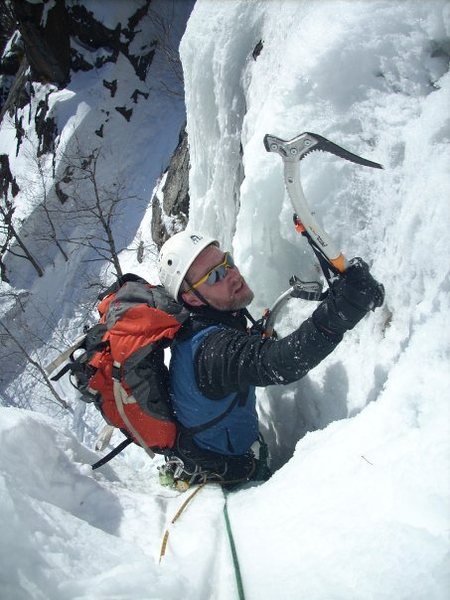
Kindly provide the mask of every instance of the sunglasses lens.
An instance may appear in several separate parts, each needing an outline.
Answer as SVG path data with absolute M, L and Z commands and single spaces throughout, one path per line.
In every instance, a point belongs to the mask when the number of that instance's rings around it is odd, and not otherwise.
M 206 283 L 208 285 L 213 285 L 218 282 L 222 281 L 227 275 L 227 270 L 236 266 L 231 255 L 227 252 L 225 255 L 223 262 L 210 271 L 210 272 L 193 285 L 192 283 L 192 289 L 194 289 L 202 283 Z
M 207 285 L 213 285 L 218 282 L 225 278 L 226 274 L 226 267 L 223 265 L 219 265 L 219 266 L 212 270 L 209 275 L 206 281 Z

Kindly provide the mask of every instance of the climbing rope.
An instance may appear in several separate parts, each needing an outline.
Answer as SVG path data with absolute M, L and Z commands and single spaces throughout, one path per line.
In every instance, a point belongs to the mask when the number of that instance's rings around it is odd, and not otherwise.
M 186 508 L 191 501 L 206 484 L 206 481 L 197 487 L 188 497 L 183 503 L 171 521 L 171 524 L 173 524 L 179 519 Z M 167 528 L 164 534 L 161 546 L 160 554 L 159 559 L 159 563 L 160 563 L 165 554 L 167 546 L 169 535 L 169 529 Z
M 231 524 L 228 511 L 227 500 L 229 492 L 225 489 L 223 489 L 224 495 L 225 496 L 224 513 L 227 534 L 230 545 L 233 561 L 236 582 L 239 598 L 239 600 L 245 600 L 244 590 L 240 568 L 236 547 L 232 531 Z
M 235 543 L 228 510 L 228 496 L 229 492 L 222 486 L 225 501 L 223 510 L 227 534 L 232 556 L 236 582 L 239 600 L 245 600 L 244 590 L 240 567 Z M 204 482 L 195 489 L 182 504 L 172 519 L 170 524 L 174 524 L 181 516 L 191 502 L 201 489 L 203 489 L 209 482 Z M 169 537 L 169 528 L 166 528 L 162 540 L 159 558 L 159 563 L 161 563 L 163 557 L 165 556 Z

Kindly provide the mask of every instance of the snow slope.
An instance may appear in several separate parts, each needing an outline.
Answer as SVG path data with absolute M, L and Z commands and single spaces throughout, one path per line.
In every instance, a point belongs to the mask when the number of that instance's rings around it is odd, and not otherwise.
M 123 599 L 178 598 L 182 589 L 185 598 L 210 597 L 211 552 L 222 545 L 225 564 L 229 563 L 219 522 L 214 533 L 214 525 L 221 517 L 223 498 L 221 490 L 213 487 L 204 491 L 196 501 L 197 519 L 194 536 L 188 518 L 171 534 L 165 562 L 159 564 L 160 547 L 165 529 L 178 510 L 180 494 L 163 488 L 158 483 L 156 465 L 148 463 L 139 451 L 130 454 L 131 467 L 124 463 L 103 467 L 94 474 L 88 465 L 96 456 L 78 442 L 72 434 L 50 419 L 24 410 L 3 407 L 0 429 L 1 456 L 0 461 L 0 522 L 2 531 L 0 577 L 2 598 L 13 600 Z M 195 557 L 195 571 L 189 556 Z M 233 589 L 233 580 L 230 576 L 229 589 Z M 204 544 L 204 539 L 210 539 L 210 546 Z
M 291 227 L 291 208 L 283 186 L 281 159 L 265 152 L 261 139 L 267 132 L 289 139 L 304 131 L 314 131 L 362 156 L 385 164 L 384 172 L 366 169 L 322 154 L 311 155 L 302 165 L 305 193 L 316 214 L 347 256 L 362 255 L 387 290 L 385 307 L 367 317 L 326 361 L 298 384 L 259 391 L 261 417 L 277 471 L 268 483 L 231 494 L 228 501 L 246 598 L 330 600 L 445 600 L 450 589 L 449 532 L 450 528 L 449 281 L 446 235 L 450 220 L 449 195 L 450 5 L 443 1 L 290 1 L 198 0 L 182 43 L 191 157 L 191 225 L 218 237 L 234 254 L 256 293 L 255 314 L 275 300 L 294 272 L 306 279 L 318 276 L 309 250 Z M 237 598 L 237 593 L 222 513 L 223 493 L 214 485 L 201 490 L 170 531 L 166 556 L 158 563 L 161 535 L 186 497 L 158 486 L 156 464 L 149 463 L 137 448 L 130 448 L 100 473 L 92 474 L 87 466 L 94 458 L 59 421 L 3 407 L 0 427 L 2 495 L 2 585 L 10 598 L 98 599 Z M 278 326 L 283 335 L 312 312 L 312 305 L 293 301 Z M 261 39 L 264 45 L 256 61 L 251 54 Z

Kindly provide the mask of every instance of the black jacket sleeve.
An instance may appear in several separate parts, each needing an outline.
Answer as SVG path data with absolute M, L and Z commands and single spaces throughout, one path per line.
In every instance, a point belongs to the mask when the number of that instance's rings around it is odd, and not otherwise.
M 212 399 L 219 399 L 230 393 L 245 390 L 249 385 L 264 386 L 275 384 L 287 384 L 302 378 L 311 369 L 320 363 L 341 342 L 342 336 L 330 337 L 316 327 L 310 317 L 298 329 L 288 336 L 280 340 L 263 339 L 258 335 L 250 335 L 235 329 L 222 329 L 214 331 L 202 342 L 197 352 L 195 361 L 196 379 L 202 393 Z

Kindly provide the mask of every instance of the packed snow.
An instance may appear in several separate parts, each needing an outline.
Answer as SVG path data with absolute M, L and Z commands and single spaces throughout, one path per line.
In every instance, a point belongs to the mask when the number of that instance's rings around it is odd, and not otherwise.
M 190 148 L 190 227 L 217 237 L 233 254 L 255 292 L 254 316 L 273 303 L 294 272 L 305 280 L 320 278 L 314 256 L 292 226 L 292 208 L 284 188 L 281 157 L 265 151 L 262 140 L 267 132 L 288 140 L 305 131 L 315 132 L 361 156 L 385 165 L 383 171 L 362 167 L 319 152 L 302 161 L 302 184 L 314 213 L 348 258 L 361 255 L 387 290 L 385 306 L 365 318 L 330 356 L 300 383 L 257 391 L 263 430 L 271 448 L 275 473 L 268 482 L 231 493 L 227 501 L 246 599 L 327 600 L 446 600 L 450 589 L 450 547 L 449 270 L 446 244 L 450 215 L 450 136 L 449 107 L 450 4 L 442 0 L 367 1 L 197 0 L 181 44 Z M 69 600 L 186 598 L 228 600 L 239 596 L 223 514 L 224 496 L 218 485 L 202 487 L 175 523 L 170 522 L 188 496 L 158 485 L 159 458 L 151 462 L 139 447 L 130 447 L 106 466 L 93 473 L 90 466 L 99 456 L 87 447 L 92 435 L 76 429 L 66 417 L 4 407 L 0 409 L 0 471 L 1 499 L 0 584 L 4 598 Z M 123 135 L 136 152 L 124 158 L 133 193 L 143 184 L 155 187 L 183 116 L 179 106 L 173 106 L 171 136 L 154 156 L 142 153 L 152 128 L 144 127 L 147 111 L 159 112 L 150 104 L 129 130 L 111 134 L 116 141 Z M 81 321 L 71 302 L 79 264 L 54 262 L 52 277 L 60 286 L 56 307 L 50 298 L 56 284 L 17 277 L 15 284 L 45 301 L 74 334 Z M 95 107 L 91 82 L 79 82 L 73 96 L 64 89 L 54 105 L 70 126 L 82 127 Z M 290 331 L 312 312 L 313 304 L 292 300 L 277 326 L 280 336 Z M 148 235 L 148 214 L 141 210 L 127 225 L 124 237 L 133 248 L 133 236 Z M 152 279 L 156 276 L 152 260 L 141 266 L 127 250 L 122 255 L 127 268 Z M 170 533 L 164 557 L 159 558 L 165 530 Z M 59 391 L 78 406 L 63 382 Z M 33 388 L 25 374 L 15 384 Z M 89 425 L 101 428 L 93 416 Z

